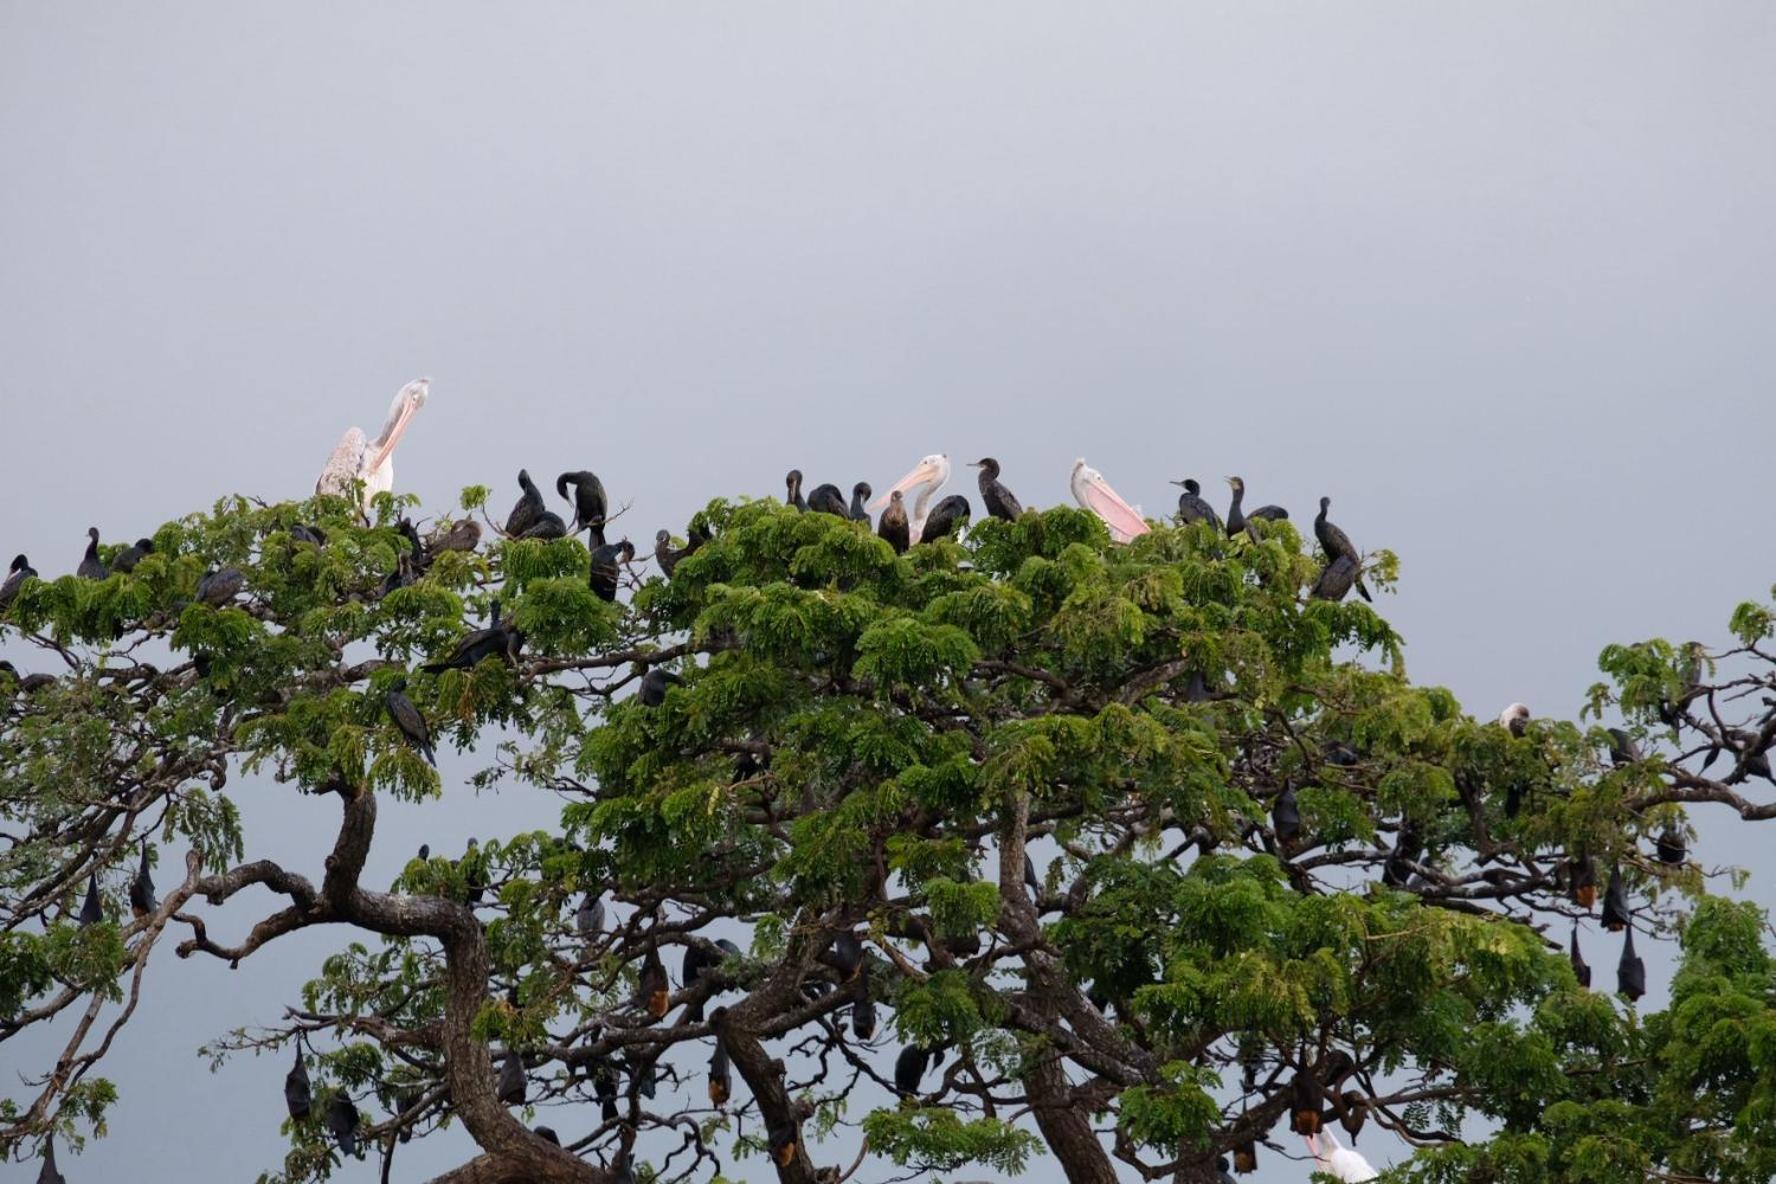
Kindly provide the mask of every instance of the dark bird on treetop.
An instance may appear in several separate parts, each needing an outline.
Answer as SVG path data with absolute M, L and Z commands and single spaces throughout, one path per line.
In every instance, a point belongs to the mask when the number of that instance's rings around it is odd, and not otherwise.
M 140 538 L 113 559 L 112 570 L 125 573 L 131 573 L 142 559 L 154 550 L 153 540 L 149 538 Z
M 486 871 L 476 838 L 472 837 L 467 840 L 464 854 L 460 863 L 463 870 L 466 891 L 465 896 L 466 903 L 473 905 L 479 904 L 484 896 L 488 883 Z
M 1642 761 L 1644 756 L 1636 740 L 1623 729 L 1618 727 L 1611 727 L 1606 730 L 1610 738 L 1609 755 L 1612 764 L 1617 767 Z
M 404 694 L 407 684 L 406 677 L 401 677 L 392 682 L 384 696 L 385 708 L 388 715 L 408 741 L 435 768 L 436 764 L 434 747 L 425 718 L 412 701 Z
M 100 560 L 98 552 L 100 533 L 97 527 L 89 527 L 87 534 L 89 541 L 84 555 L 76 570 L 76 575 L 82 578 L 92 580 L 104 580 L 110 573 L 105 564 Z
M 1320 500 L 1320 509 L 1314 523 L 1316 537 L 1330 561 L 1347 554 L 1360 565 L 1362 557 L 1344 531 L 1328 520 L 1327 516 L 1331 498 L 1323 496 Z M 1367 601 L 1373 599 L 1359 577 L 1354 581 L 1359 594 Z
M 145 838 L 141 846 L 141 856 L 138 871 L 129 889 L 129 897 L 133 915 L 139 918 L 153 912 L 158 906 L 150 871 Z
M 938 502 L 926 519 L 919 539 L 920 543 L 928 543 L 956 532 L 970 521 L 971 510 L 967 499 L 960 495 L 950 495 Z
M 293 541 L 308 544 L 319 548 L 326 546 L 326 533 L 318 527 L 297 523 L 291 526 L 288 533 Z
M 546 509 L 546 503 L 527 471 L 520 469 L 518 479 L 522 492 L 520 497 L 509 514 L 503 532 L 510 537 L 519 537 L 532 526 Z
M 672 578 L 679 562 L 693 553 L 701 541 L 694 538 L 683 548 L 673 548 L 671 534 L 663 529 L 657 532 L 654 552 L 654 556 L 662 572 L 668 579 Z
M 621 574 L 621 565 L 632 562 L 635 554 L 633 545 L 625 539 L 616 543 L 606 544 L 595 548 L 591 554 L 589 582 L 594 593 L 607 602 L 615 602 Z
M 357 1109 L 345 1092 L 341 1089 L 332 1096 L 325 1118 L 326 1126 L 342 1153 L 348 1156 L 356 1156 L 358 1147 L 357 1136 L 360 1119 Z
M 243 588 L 245 581 L 244 573 L 233 567 L 222 567 L 213 569 L 202 578 L 197 586 L 196 597 L 198 601 L 211 607 L 221 607 L 233 599 Z
M 36 578 L 38 573 L 30 565 L 26 556 L 22 553 L 15 556 L 11 563 L 8 574 L 4 582 L 0 584 L 0 613 L 8 608 L 15 598 L 24 581 L 30 578 Z
M 648 670 L 641 680 L 638 692 L 638 699 L 643 707 L 659 707 L 664 703 L 668 686 L 681 685 L 686 681 L 674 672 L 656 666 Z
M 1576 922 L 1571 932 L 1570 945 L 1570 959 L 1575 975 L 1581 987 L 1589 989 L 1592 981 L 1591 969 L 1582 957 L 1577 936 Z
M 852 499 L 848 508 L 848 517 L 854 521 L 869 522 L 871 517 L 866 505 L 874 492 L 868 482 L 858 482 L 853 486 Z
M 803 474 L 799 469 L 792 469 L 786 475 L 786 504 L 795 508 L 799 511 L 805 512 L 809 509 L 809 505 L 802 492 Z
M 605 542 L 603 530 L 608 514 L 608 502 L 604 488 L 599 478 L 591 471 L 576 471 L 559 474 L 556 483 L 558 494 L 573 501 L 575 512 L 571 526 L 572 531 L 584 529 L 591 531 L 593 536 L 592 546 L 602 546 Z M 568 491 L 570 486 L 574 489 L 571 496 Z
M 310 1079 L 307 1071 L 300 1044 L 296 1048 L 294 1065 L 287 1075 L 284 1087 L 284 1095 L 288 1112 L 292 1119 L 299 1121 L 307 1117 L 311 1109 L 312 1095 Z
M 96 883 L 96 873 L 89 873 L 89 886 L 81 909 L 78 915 L 78 923 L 83 927 L 92 925 L 103 919 L 103 915 L 101 898 Z
M 878 525 L 878 535 L 887 542 L 897 554 L 904 553 L 909 545 L 909 524 L 903 494 L 899 491 L 893 491 L 888 507 L 882 512 Z
M 1645 962 L 1635 951 L 1632 928 L 1628 928 L 1618 968 L 1618 993 L 1626 997 L 1631 1003 L 1636 1002 L 1645 994 Z
M 994 457 L 984 457 L 971 465 L 980 469 L 978 477 L 979 488 L 989 516 L 1013 522 L 1022 515 L 1023 509 L 1018 499 L 999 479 L 1001 468 L 1000 463 Z
M 920 460 L 918 464 L 895 483 L 887 492 L 877 496 L 869 505 L 872 510 L 880 510 L 891 501 L 893 492 L 899 491 L 905 496 L 917 488 L 918 494 L 908 511 L 909 533 L 914 537 L 922 537 L 924 523 L 931 500 L 948 480 L 950 473 L 950 464 L 947 454 L 930 454 Z
M 1286 520 L 1289 514 L 1285 508 L 1272 504 L 1265 505 L 1247 514 L 1243 510 L 1244 480 L 1237 476 L 1229 476 L 1226 480 L 1232 491 L 1232 499 L 1225 525 L 1226 534 L 1231 537 L 1244 530 L 1256 541 L 1256 535 L 1248 521 L 1261 519 L 1269 521 Z
M 830 514 L 842 518 L 849 518 L 849 510 L 842 493 L 836 485 L 829 483 L 824 483 L 815 487 L 807 496 L 807 507 L 810 511 Z
M 1337 602 L 1343 600 L 1360 574 L 1357 562 L 1348 556 L 1339 556 L 1328 564 L 1322 571 L 1310 593 L 1310 598 Z
M 1170 482 L 1183 488 L 1178 500 L 1178 515 L 1181 522 L 1186 525 L 1202 522 L 1209 522 L 1219 534 L 1224 529 L 1219 515 L 1200 493 L 1200 483 L 1193 478 Z
M 517 631 L 508 629 L 501 621 L 501 602 L 496 598 L 491 605 L 491 620 L 489 626 L 471 632 L 462 639 L 444 661 L 422 665 L 420 669 L 428 673 L 438 673 L 448 669 L 470 669 L 486 658 L 496 656 L 509 659 L 514 655 L 510 637 Z
M 541 511 L 519 537 L 525 539 L 548 540 L 566 537 L 568 530 L 566 522 L 557 514 L 546 509 Z

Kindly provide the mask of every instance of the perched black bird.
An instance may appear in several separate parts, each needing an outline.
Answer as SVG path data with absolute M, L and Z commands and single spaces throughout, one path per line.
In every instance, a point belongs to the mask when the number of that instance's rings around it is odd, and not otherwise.
M 1024 510 L 1016 496 L 999 480 L 1001 469 L 1000 463 L 993 457 L 985 457 L 971 465 L 979 468 L 978 482 L 983 501 L 990 516 L 1008 521 L 1015 521 Z
M 309 544 L 318 548 L 326 546 L 326 535 L 321 528 L 300 523 L 296 523 L 289 528 L 289 533 L 293 541 Z
M 149 538 L 140 538 L 116 556 L 113 561 L 112 570 L 125 573 L 131 573 L 142 559 L 154 550 L 153 540 Z
M 344 1091 L 340 1090 L 333 1095 L 325 1116 L 325 1124 L 343 1155 L 356 1157 L 358 1151 L 357 1135 L 360 1121 L 358 1110 Z
M 79 926 L 85 927 L 96 923 L 103 919 L 102 903 L 96 882 L 96 873 L 89 873 L 89 886 L 81 909 L 78 915 Z
M 509 514 L 503 532 L 510 537 L 521 537 L 546 511 L 546 503 L 526 470 L 521 470 L 517 478 L 522 491 L 520 497 Z
M 894 1070 L 894 1082 L 897 1093 L 904 1098 L 916 1097 L 922 1079 L 929 1065 L 931 1053 L 927 1049 L 917 1044 L 909 1044 L 903 1048 L 897 1057 Z
M 1603 926 L 1610 932 L 1620 932 L 1630 924 L 1630 911 L 1625 882 L 1622 876 L 1620 866 L 1616 865 L 1611 870 L 1609 885 L 1605 893 L 1601 919 Z
M 1644 760 L 1644 756 L 1636 740 L 1623 729 L 1616 727 L 1606 729 L 1610 738 L 1609 755 L 1612 765 L 1619 767 Z
M 873 493 L 872 487 L 866 482 L 858 482 L 853 486 L 852 497 L 848 507 L 848 516 L 851 520 L 869 523 L 870 515 L 866 505 Z
M 1243 479 L 1237 476 L 1229 476 L 1226 480 L 1232 491 L 1232 498 L 1225 525 L 1226 534 L 1231 538 L 1243 530 L 1256 540 L 1256 535 L 1250 525 L 1250 520 L 1286 520 L 1289 515 L 1285 508 L 1272 504 L 1265 505 L 1247 514 L 1243 510 L 1243 497 L 1246 489 Z
M 712 1105 L 719 1107 L 724 1106 L 731 1096 L 731 1083 L 730 1058 L 724 1046 L 718 1038 L 710 1060 L 708 1082 L 708 1096 Z
M 682 677 L 661 667 L 656 666 L 649 669 L 641 680 L 637 697 L 643 707 L 659 707 L 664 703 L 668 686 L 683 685 L 685 681 Z
M 810 511 L 830 514 L 842 518 L 849 518 L 849 508 L 839 488 L 832 483 L 823 483 L 812 490 L 807 496 L 807 507 Z
M 1348 556 L 1340 556 L 1329 563 L 1322 571 L 1310 593 L 1310 599 L 1342 601 L 1358 578 L 1359 572 L 1357 561 Z
M 960 495 L 950 495 L 939 501 L 926 519 L 919 539 L 919 543 L 928 543 L 955 533 L 970 521 L 971 509 L 966 498 Z
M 496 598 L 491 605 L 491 620 L 489 626 L 473 631 L 460 640 L 449 656 L 441 662 L 423 664 L 420 669 L 428 673 L 438 673 L 448 669 L 470 669 L 486 658 L 497 656 L 510 660 L 513 656 L 512 637 L 517 631 L 508 629 L 501 621 L 501 603 Z
M 1294 789 L 1286 786 L 1274 801 L 1272 812 L 1273 826 L 1277 841 L 1284 846 L 1291 843 L 1301 834 L 1302 822 Z
M 603 531 L 608 512 L 608 504 L 604 488 L 599 478 L 588 470 L 560 474 L 555 485 L 559 495 L 565 498 L 569 497 L 568 488 L 573 487 L 571 498 L 576 509 L 571 527 L 574 532 L 584 529 L 593 533 L 593 546 L 602 546 L 605 542 Z
M 626 538 L 616 543 L 601 545 L 591 551 L 589 583 L 594 593 L 607 602 L 615 602 L 621 575 L 621 566 L 633 561 L 635 553 L 633 545 Z
M 390 718 L 410 744 L 435 768 L 436 764 L 434 747 L 425 718 L 413 702 L 404 693 L 408 680 L 402 676 L 391 683 L 384 697 L 385 708 Z
M 1666 827 L 1657 840 L 1655 849 L 1658 860 L 1664 864 L 1674 866 L 1681 865 L 1685 860 L 1687 853 L 1685 839 L 1674 823 Z
M 498 1100 L 507 1105 L 520 1105 L 524 1103 L 526 1094 L 526 1077 L 521 1057 L 514 1051 L 508 1049 L 503 1060 L 496 1091 Z
M 1624 946 L 1618 965 L 1618 993 L 1624 996 L 1632 1003 L 1637 1002 L 1645 993 L 1645 967 L 1643 959 L 1635 952 L 1632 928 L 1626 931 Z
M 294 1065 L 285 1077 L 284 1095 L 290 1119 L 299 1121 L 305 1119 L 310 1113 L 312 1101 L 311 1083 L 299 1043 L 295 1051 Z
M 645 956 L 639 974 L 639 994 L 646 1011 L 656 1019 L 663 1018 L 669 1008 L 670 984 L 666 971 L 656 949 L 650 949 Z
M 878 523 L 877 533 L 897 554 L 904 553 L 909 545 L 909 523 L 902 492 L 897 490 L 892 492 L 889 505 L 883 510 Z
M 526 539 L 548 540 L 566 537 L 568 530 L 567 524 L 560 516 L 549 510 L 542 510 L 519 537 Z
M 235 567 L 214 568 L 201 579 L 196 590 L 197 601 L 212 607 L 221 607 L 234 598 L 244 586 L 245 576 Z
M 803 475 L 799 469 L 792 469 L 786 475 L 786 504 L 794 507 L 799 511 L 805 512 L 809 510 L 809 505 L 802 492 Z
M 472 553 L 478 546 L 481 535 L 480 525 L 471 519 L 463 519 L 451 525 L 447 530 L 433 534 L 426 547 L 426 566 L 430 565 L 438 555 L 448 552 Z
M 430 857 L 430 849 L 428 843 L 422 843 L 418 850 L 416 858 L 422 862 L 428 861 Z
M 603 929 L 605 917 L 605 910 L 600 897 L 591 892 L 586 892 L 575 914 L 574 922 L 577 934 L 584 940 L 590 940 L 599 934 Z
M 1209 522 L 1218 533 L 1222 532 L 1223 526 L 1220 516 L 1201 494 L 1200 483 L 1193 478 L 1170 482 L 1183 488 L 1178 500 L 1178 518 L 1185 525 L 1201 522 Z
M 1323 496 L 1320 500 L 1320 509 L 1314 523 L 1316 537 L 1330 562 L 1347 555 L 1359 565 L 1359 573 L 1355 580 L 1355 586 L 1365 601 L 1373 600 L 1360 577 L 1361 556 L 1344 531 L 1328 520 L 1327 516 L 1331 498 Z
M 0 584 L 0 612 L 4 612 L 16 597 L 25 579 L 36 578 L 38 573 L 30 565 L 26 556 L 22 553 L 15 556 L 10 565 L 8 574 L 4 582 Z
M 544 1140 L 556 1146 L 561 1146 L 560 1138 L 557 1132 L 545 1125 L 540 1125 L 532 1129 L 532 1133 Z
M 66 1184 L 66 1179 L 58 1170 L 55 1160 L 54 1139 L 51 1135 L 45 1139 L 42 1153 L 43 1157 L 37 1184 Z
M 141 847 L 141 856 L 138 871 L 129 888 L 129 898 L 133 916 L 140 918 L 152 913 L 158 906 L 150 871 L 145 838 Z
M 99 545 L 100 533 L 97 527 L 90 527 L 87 533 L 89 540 L 85 553 L 76 570 L 76 575 L 83 579 L 96 580 L 104 580 L 109 574 L 109 570 L 99 557 Z
M 794 1121 L 769 1124 L 767 1128 L 767 1140 L 773 1161 L 780 1167 L 786 1167 L 795 1161 L 799 1144 L 799 1133 Z
M 483 899 L 487 886 L 487 874 L 479 851 L 477 838 L 472 837 L 467 840 L 465 851 L 460 864 L 463 868 L 465 885 L 465 901 L 471 906 L 479 904 Z
M 1592 970 L 1582 957 L 1578 941 L 1576 923 L 1571 931 L 1570 946 L 1570 960 L 1577 980 L 1582 988 L 1589 989 L 1592 981 Z
M 678 563 L 696 551 L 708 537 L 693 531 L 684 548 L 673 548 L 671 534 L 665 530 L 659 530 L 656 535 L 654 556 L 662 572 L 668 579 L 672 579 Z

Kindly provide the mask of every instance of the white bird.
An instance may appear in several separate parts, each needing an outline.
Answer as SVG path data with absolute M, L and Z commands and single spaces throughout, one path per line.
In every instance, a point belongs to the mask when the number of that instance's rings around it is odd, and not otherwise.
M 391 404 L 387 419 L 375 440 L 367 443 L 363 430 L 355 426 L 349 428 L 333 451 L 316 483 L 316 493 L 350 497 L 354 482 L 363 481 L 363 505 L 367 513 L 376 494 L 393 488 L 392 454 L 415 413 L 428 399 L 430 378 L 419 378 L 402 387 Z
M 1498 723 L 1516 736 L 1523 736 L 1527 723 L 1531 717 L 1530 709 L 1524 703 L 1512 703 L 1500 713 Z
M 950 478 L 951 466 L 947 454 L 932 454 L 925 457 L 893 486 L 874 499 L 867 507 L 872 511 L 879 511 L 888 504 L 894 493 L 899 492 L 904 496 L 916 486 L 922 487 L 909 512 L 909 535 L 914 542 L 919 540 L 934 496 Z
M 1150 530 L 1138 509 L 1131 506 L 1111 488 L 1098 471 L 1088 466 L 1082 457 L 1075 461 L 1071 477 L 1071 490 L 1077 502 L 1100 517 L 1108 525 L 1113 541 L 1125 543 Z
M 1334 1135 L 1327 1131 L 1322 1131 L 1314 1135 L 1306 1136 L 1305 1140 L 1319 1170 L 1331 1175 L 1347 1184 L 1363 1184 L 1376 1178 L 1379 1174 L 1363 1155 L 1353 1149 L 1343 1147 Z M 1320 1139 L 1330 1144 L 1329 1150 L 1320 1146 Z

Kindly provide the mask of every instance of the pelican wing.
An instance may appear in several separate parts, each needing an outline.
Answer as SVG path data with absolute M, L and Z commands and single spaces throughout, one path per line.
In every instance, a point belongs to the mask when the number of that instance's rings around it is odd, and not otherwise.
M 362 430 L 355 426 L 348 429 L 329 457 L 315 485 L 316 495 L 352 496 L 354 482 L 359 479 L 362 460 L 366 449 L 366 439 Z
M 1088 468 L 1082 470 L 1073 483 L 1073 491 L 1081 505 L 1098 515 L 1107 525 L 1114 541 L 1125 543 L 1148 532 L 1149 528 L 1138 511 L 1118 495 L 1096 471 Z

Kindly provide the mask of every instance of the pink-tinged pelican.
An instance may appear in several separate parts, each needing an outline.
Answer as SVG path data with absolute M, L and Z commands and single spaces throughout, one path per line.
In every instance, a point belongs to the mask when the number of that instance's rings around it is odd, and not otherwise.
M 393 452 L 416 412 L 427 401 L 430 378 L 420 378 L 406 384 L 394 398 L 386 421 L 376 439 L 367 443 L 363 430 L 355 426 L 348 429 L 330 456 L 316 484 L 316 493 L 350 497 L 354 481 L 363 481 L 363 505 L 367 512 L 376 493 L 393 490 Z
M 1131 506 L 1111 488 L 1098 471 L 1088 466 L 1083 458 L 1078 458 L 1074 465 L 1071 477 L 1071 490 L 1077 502 L 1100 517 L 1109 528 L 1113 541 L 1125 543 L 1151 530 L 1137 509 Z
M 1364 1184 L 1375 1179 L 1379 1174 L 1363 1155 L 1353 1149 L 1344 1147 L 1331 1132 L 1322 1131 L 1317 1134 L 1305 1137 L 1305 1141 L 1319 1171 L 1326 1173 L 1347 1184 Z
M 951 468 L 947 454 L 932 454 L 925 457 L 893 486 L 871 501 L 868 508 L 872 511 L 879 511 L 887 505 L 896 492 L 906 495 L 915 487 L 921 487 L 908 515 L 910 537 L 915 540 L 920 538 L 933 498 L 949 479 Z

